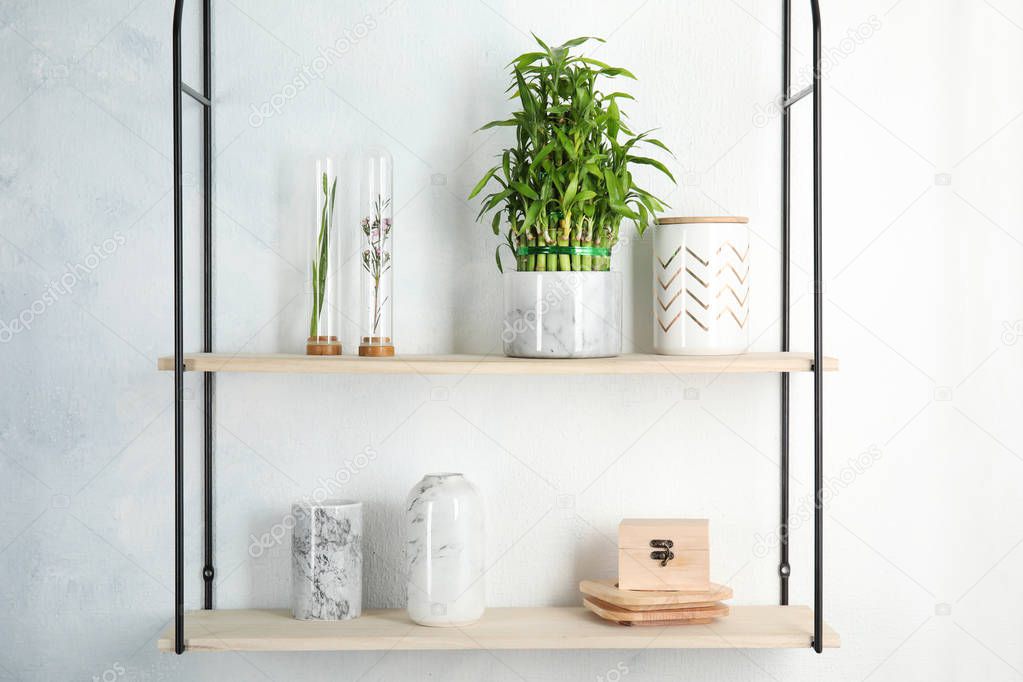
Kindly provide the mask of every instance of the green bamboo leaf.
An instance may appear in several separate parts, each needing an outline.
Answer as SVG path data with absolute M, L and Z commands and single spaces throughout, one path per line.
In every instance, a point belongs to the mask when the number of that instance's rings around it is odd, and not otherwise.
M 506 66 L 516 65 L 521 70 L 537 61 L 546 57 L 547 56 L 546 52 L 532 52 L 521 55 L 507 64 Z
M 621 118 L 619 109 L 615 100 L 612 100 L 607 110 L 608 124 L 607 132 L 608 136 L 612 141 L 617 139 L 620 127 L 620 120 Z
M 624 76 L 633 80 L 638 80 L 635 75 L 626 69 L 617 67 L 610 67 L 612 68 L 601 69 L 600 73 L 605 76 L 610 77 Z
M 476 197 L 488 183 L 498 169 L 498 166 L 490 169 L 474 187 L 467 199 L 470 200 Z
M 617 178 L 611 169 L 604 169 L 604 177 L 606 182 L 611 204 L 622 204 L 623 195 Z
M 563 48 L 570 48 L 579 46 L 590 40 L 594 40 L 604 44 L 605 40 L 601 38 L 590 36 L 583 36 L 581 37 L 575 38 L 565 42 L 560 46 Z
M 633 163 L 652 166 L 670 178 L 675 183 L 675 179 L 674 177 L 664 164 L 657 160 L 645 157 L 631 156 L 626 157 L 630 163 Z
M 512 189 L 507 189 L 499 193 L 492 195 L 490 199 L 486 202 L 483 212 L 484 213 L 491 210 L 499 203 L 508 197 L 512 195 L 513 191 Z
M 511 186 L 521 194 L 533 200 L 538 200 L 539 196 L 535 190 L 524 183 L 520 182 L 512 182 Z
M 623 203 L 612 202 L 610 205 L 612 209 L 616 214 L 636 220 L 640 219 L 638 214 Z
M 612 68 L 610 65 L 598 60 L 588 57 L 580 57 L 579 61 L 592 66 L 596 66 L 601 69 L 608 69 Z
M 571 160 L 575 160 L 578 155 L 574 146 L 565 134 L 560 128 L 554 128 L 555 133 L 564 150 Z
M 578 174 L 575 174 L 565 191 L 562 203 L 566 211 L 570 210 L 574 200 L 576 197 L 578 189 Z
M 518 87 L 518 96 L 527 115 L 534 115 L 538 108 L 538 104 L 534 99 L 532 93 L 521 72 L 519 69 L 515 69 L 515 77 Z
M 658 147 L 670 154 L 674 157 L 674 153 L 660 140 L 655 138 L 647 138 L 644 140 L 648 143 Z
M 492 230 L 495 235 L 500 235 L 500 225 L 502 213 L 499 211 L 494 214 L 492 222 Z
M 506 120 L 498 120 L 492 121 L 479 128 L 476 132 L 484 131 L 490 129 L 497 127 L 509 127 L 514 126 L 518 123 L 516 119 L 510 119 Z
M 536 154 L 533 161 L 530 165 L 529 172 L 532 173 L 538 165 L 542 163 L 557 146 L 555 142 L 550 142 L 540 150 L 540 152 Z
M 530 204 L 524 219 L 522 230 L 525 231 L 532 227 L 538 216 L 543 205 L 543 203 L 539 201 L 535 201 Z

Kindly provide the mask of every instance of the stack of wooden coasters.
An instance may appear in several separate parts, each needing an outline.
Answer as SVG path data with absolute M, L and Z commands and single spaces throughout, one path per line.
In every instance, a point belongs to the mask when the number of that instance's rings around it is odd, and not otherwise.
M 698 592 L 621 590 L 614 579 L 601 580 L 584 580 L 580 582 L 580 589 L 584 596 L 583 604 L 588 609 L 603 619 L 626 625 L 644 625 L 705 624 L 729 614 L 729 606 L 722 601 L 732 597 L 732 588 L 711 583 L 709 592 Z

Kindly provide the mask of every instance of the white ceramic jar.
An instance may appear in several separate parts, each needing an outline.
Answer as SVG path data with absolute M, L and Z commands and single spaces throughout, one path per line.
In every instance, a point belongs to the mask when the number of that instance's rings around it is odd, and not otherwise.
M 405 509 L 405 558 L 408 596 L 407 609 L 409 617 L 419 625 L 449 627 L 468 625 L 478 620 L 483 614 L 485 607 L 484 562 L 485 558 L 484 513 L 482 502 L 476 488 L 460 474 L 456 473 L 427 474 L 410 492 Z
M 537 358 L 581 358 L 612 357 L 620 354 L 622 339 L 622 281 L 620 273 L 611 271 L 595 272 L 513 272 L 504 273 L 505 318 L 501 334 L 505 355 L 512 357 Z
M 717 355 L 744 353 L 749 346 L 750 280 L 750 236 L 747 217 L 665 217 L 658 220 L 655 229 L 653 254 L 654 326 L 654 348 L 657 353 L 668 355 Z

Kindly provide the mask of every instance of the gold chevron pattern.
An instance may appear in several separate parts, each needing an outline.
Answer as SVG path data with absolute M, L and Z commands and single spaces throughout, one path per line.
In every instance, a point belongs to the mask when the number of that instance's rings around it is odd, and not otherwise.
M 750 317 L 750 261 L 751 247 L 748 239 L 736 238 L 712 241 L 697 239 L 695 244 L 671 245 L 671 251 L 655 255 L 656 281 L 660 288 L 655 292 L 655 317 L 661 332 L 667 335 L 684 316 L 685 324 L 677 327 L 688 331 L 678 333 L 711 333 L 715 328 L 721 330 L 746 330 Z M 684 263 L 677 260 L 684 249 Z
M 667 290 L 672 283 L 678 278 L 682 271 L 680 267 L 671 278 L 666 282 L 662 281 L 658 275 L 658 281 L 662 289 Z
M 706 267 L 710 264 L 709 260 L 704 260 L 697 254 L 688 247 L 686 247 L 686 251 L 688 255 L 696 259 L 702 266 Z
M 666 325 L 658 318 L 658 322 L 660 326 L 664 333 L 668 333 L 671 328 L 678 320 L 681 316 L 681 312 L 676 313 L 675 317 Z
M 678 245 L 668 258 L 664 259 L 659 256 L 655 256 L 662 272 L 658 272 L 656 276 L 657 281 L 667 301 L 662 300 L 660 292 L 654 292 L 657 302 L 665 316 L 663 317 L 655 311 L 655 318 L 663 333 L 667 334 L 681 317 L 681 309 L 668 321 L 665 321 L 671 313 L 669 311 L 679 299 L 682 289 L 678 288 L 672 296 L 671 286 L 681 277 L 683 267 L 679 266 L 666 282 L 661 276 L 667 276 L 669 268 L 682 251 L 682 245 Z
M 674 296 L 666 303 L 662 301 L 658 295 L 657 300 L 658 303 L 661 307 L 663 311 L 667 312 L 668 308 L 676 301 L 681 294 L 681 290 L 676 292 Z
M 705 288 L 709 287 L 709 283 L 705 281 L 699 276 L 694 273 L 691 269 L 687 267 L 686 269 L 686 273 L 698 282 L 701 286 Z
M 725 240 L 721 246 L 717 250 L 715 255 L 719 255 L 722 253 L 726 246 L 731 249 L 739 260 L 744 263 L 746 262 L 750 247 L 747 243 L 745 253 L 740 253 L 738 248 L 729 240 Z
M 671 263 L 678 255 L 682 250 L 681 244 L 674 252 L 666 261 L 662 261 L 659 257 L 658 261 L 663 269 L 667 269 Z
M 716 295 L 716 298 L 720 298 L 723 294 L 727 292 L 732 294 L 739 306 L 745 307 L 749 297 L 749 290 L 745 290 L 745 295 L 741 298 L 732 286 L 726 283 Z
M 702 329 L 706 332 L 709 331 L 709 327 L 705 325 L 696 317 L 689 311 L 687 309 L 686 315 Z
M 689 289 L 686 289 L 686 293 L 699 305 L 705 310 L 710 310 L 710 304 L 705 303 L 699 299 L 699 297 Z
M 741 284 L 745 284 L 749 274 L 749 267 L 747 266 L 744 274 L 740 275 L 734 266 L 730 262 L 721 267 L 715 275 L 720 278 L 726 269 L 730 270 L 735 276 Z

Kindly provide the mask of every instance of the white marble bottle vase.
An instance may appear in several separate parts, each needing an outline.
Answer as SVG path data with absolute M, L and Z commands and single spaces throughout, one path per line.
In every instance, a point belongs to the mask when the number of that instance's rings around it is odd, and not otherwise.
M 427 474 L 411 491 L 407 500 L 405 518 L 405 555 L 409 617 L 419 625 L 455 627 L 471 624 L 482 616 L 485 608 L 485 587 L 483 578 L 485 551 L 483 505 L 476 488 L 460 474 L 454 473 Z
M 294 617 L 301 620 L 344 620 L 360 617 L 362 610 L 362 543 L 363 523 L 361 502 L 341 501 L 325 501 L 318 503 L 299 502 L 293 505 L 294 528 L 292 538 L 292 612 Z
M 619 272 L 570 272 L 505 272 L 504 277 L 505 316 L 501 334 L 505 355 L 512 357 L 535 358 L 583 358 L 612 357 L 620 354 L 622 342 L 622 280 Z

